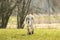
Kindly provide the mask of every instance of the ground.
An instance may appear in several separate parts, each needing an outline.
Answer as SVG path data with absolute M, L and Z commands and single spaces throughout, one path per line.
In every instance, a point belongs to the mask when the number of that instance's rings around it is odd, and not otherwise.
M 37 28 L 39 29 L 35 29 L 35 33 L 32 35 L 27 35 L 27 30 L 25 29 L 0 29 L 0 40 L 60 40 L 60 29 L 41 29 Z
M 57 15 L 52 15 L 48 16 L 47 14 L 42 14 L 38 15 L 34 14 L 34 24 L 37 29 L 37 27 L 40 28 L 49 28 L 47 27 L 52 28 L 60 28 L 60 13 L 57 17 Z M 9 18 L 9 22 L 8 23 L 7 28 L 17 28 L 17 16 L 12 16 Z M 51 24 L 48 23 L 51 22 Z M 49 21 L 49 19 L 50 19 L 50 20 Z
M 17 28 L 17 18 L 13 16 L 11 16 L 8 23 L 7 28 L 8 29 L 0 29 L 0 40 L 60 40 L 60 29 L 57 29 L 57 27 L 60 28 L 60 23 L 55 23 L 57 24 L 53 23 L 55 24 L 51 23 L 53 24 L 49 26 L 51 27 L 48 27 L 51 29 L 45 29 L 47 28 L 43 29 L 40 28 L 39 30 L 39 28 L 35 29 L 35 33 L 32 35 L 27 35 L 27 30 L 25 29 L 10 29 L 13 28 Z M 44 20 L 48 19 L 48 17 L 46 16 L 41 16 L 40 14 L 40 17 L 36 17 L 37 18 L 36 20 L 35 18 L 37 24 L 37 21 L 40 22 L 39 21 L 41 22 L 41 24 L 38 23 L 38 24 L 34 26 L 39 27 L 47 27 L 48 24 L 43 24 Z M 58 17 L 54 18 L 56 17 L 51 17 L 52 22 L 56 22 L 54 21 L 57 20 L 59 21 L 55 21 L 57 22 L 60 21 L 60 16 Z M 54 28 L 56 29 L 52 29 L 52 27 Z M 38 20 L 37 19 L 41 18 L 39 19 L 41 20 Z

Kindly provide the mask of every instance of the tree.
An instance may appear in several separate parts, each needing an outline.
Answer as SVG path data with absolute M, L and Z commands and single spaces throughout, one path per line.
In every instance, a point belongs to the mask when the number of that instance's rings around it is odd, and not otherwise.
M 11 17 L 12 12 L 16 6 L 16 4 L 11 7 L 12 3 L 11 5 L 11 1 L 7 0 L 1 0 L 1 10 L 0 11 L 1 11 L 2 23 L 0 24 L 2 24 L 1 28 L 6 28 L 10 15 Z
M 23 24 L 26 16 L 29 11 L 31 0 L 19 0 L 18 5 L 18 11 L 17 20 L 18 28 L 23 28 L 24 26 L 24 24 Z

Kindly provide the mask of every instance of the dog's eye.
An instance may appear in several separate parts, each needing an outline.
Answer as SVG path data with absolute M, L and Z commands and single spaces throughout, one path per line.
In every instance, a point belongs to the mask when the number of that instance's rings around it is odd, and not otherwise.
M 28 17 L 27 20 L 30 20 Z

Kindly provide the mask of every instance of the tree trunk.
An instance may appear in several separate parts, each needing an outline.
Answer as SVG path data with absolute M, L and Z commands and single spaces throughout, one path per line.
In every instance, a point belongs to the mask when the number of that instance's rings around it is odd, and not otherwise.
M 9 18 L 10 17 L 5 17 L 7 18 L 2 18 L 2 28 L 6 28 Z
M 18 13 L 17 18 L 18 22 L 17 20 L 18 28 L 22 28 L 23 30 L 24 26 L 24 22 L 25 18 L 29 11 L 31 0 L 27 0 L 27 4 L 25 0 L 21 0 L 24 2 L 20 3 L 23 5 L 20 5 L 19 3 L 18 8 Z M 22 6 L 22 9 L 21 7 Z

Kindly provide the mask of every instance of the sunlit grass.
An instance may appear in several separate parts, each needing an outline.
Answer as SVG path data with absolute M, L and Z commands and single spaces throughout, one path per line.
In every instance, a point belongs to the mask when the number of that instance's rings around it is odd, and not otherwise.
M 25 29 L 0 29 L 0 40 L 60 40 L 60 29 L 35 29 L 35 33 L 32 35 L 27 35 L 27 30 Z

